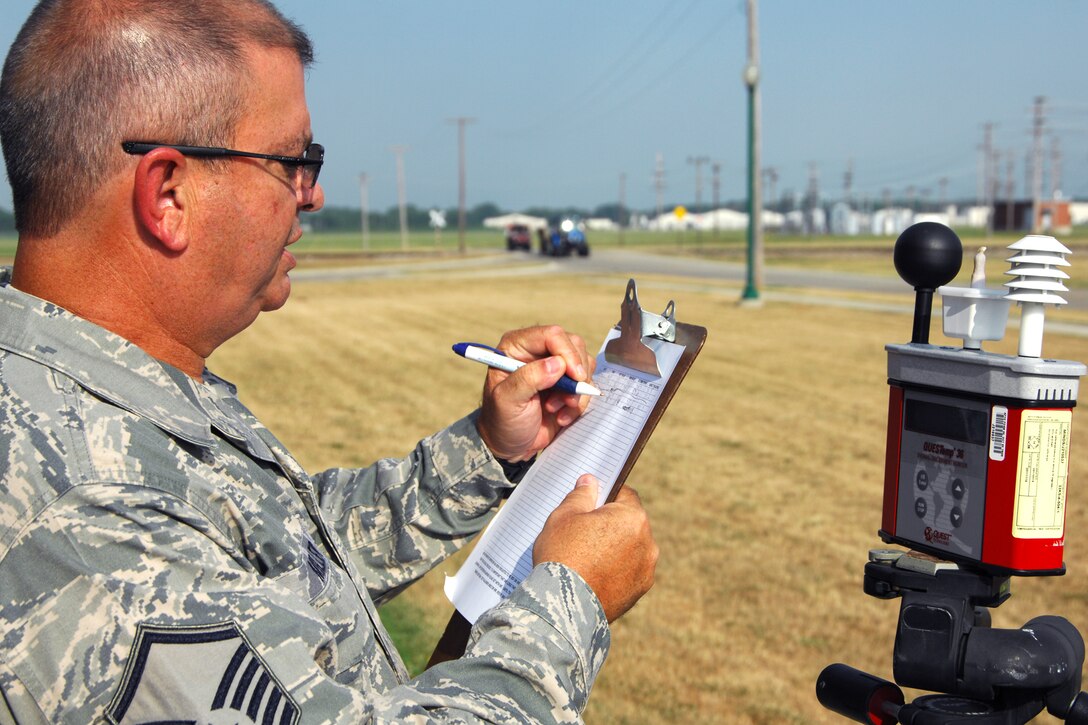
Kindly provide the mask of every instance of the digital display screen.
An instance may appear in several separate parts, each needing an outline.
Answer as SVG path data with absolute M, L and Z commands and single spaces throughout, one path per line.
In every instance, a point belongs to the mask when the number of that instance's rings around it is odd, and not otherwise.
M 908 398 L 905 402 L 904 419 L 904 428 L 909 431 L 982 446 L 988 445 L 990 416 L 984 411 L 960 408 L 954 406 Z

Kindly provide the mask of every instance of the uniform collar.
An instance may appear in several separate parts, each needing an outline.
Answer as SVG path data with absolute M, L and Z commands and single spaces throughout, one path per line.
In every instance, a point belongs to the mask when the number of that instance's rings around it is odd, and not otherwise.
M 146 418 L 167 432 L 197 445 L 209 446 L 214 443 L 211 416 L 202 404 L 197 382 L 178 370 L 152 357 L 135 344 L 56 305 L 11 287 L 5 270 L 0 275 L 0 349 L 29 359 L 69 377 L 87 390 L 117 406 Z M 211 385 L 230 385 L 211 375 Z

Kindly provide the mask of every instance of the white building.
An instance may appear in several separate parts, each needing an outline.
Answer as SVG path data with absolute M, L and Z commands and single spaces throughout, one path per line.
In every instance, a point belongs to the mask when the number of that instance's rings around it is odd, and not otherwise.
M 1070 216 L 1070 222 L 1073 226 L 1084 225 L 1088 224 L 1088 202 L 1070 202 L 1069 206 Z
M 491 217 L 484 219 L 483 224 L 486 228 L 505 229 L 509 226 L 515 224 L 520 224 L 528 227 L 532 230 L 541 229 L 547 229 L 548 223 L 546 219 L 518 213 L 513 213 L 495 217 Z
M 687 229 L 706 231 L 734 231 L 747 229 L 748 223 L 748 213 L 722 208 L 698 214 L 687 213 L 680 217 L 673 210 L 658 217 L 648 220 L 645 228 L 664 231 Z M 784 215 L 764 208 L 762 218 L 764 228 L 782 228 L 784 221 Z

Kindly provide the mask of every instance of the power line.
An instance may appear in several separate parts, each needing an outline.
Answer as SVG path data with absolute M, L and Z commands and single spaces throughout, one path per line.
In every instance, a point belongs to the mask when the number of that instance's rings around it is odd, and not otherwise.
M 661 24 L 668 16 L 672 15 L 674 10 L 672 5 L 667 3 L 631 44 L 616 56 L 608 68 L 582 89 L 572 100 L 572 105 L 576 107 L 585 101 L 597 96 L 597 89 L 610 79 L 614 72 L 620 69 L 622 64 L 634 55 L 640 63 L 646 59 L 645 47 L 648 39 L 653 35 L 660 37 L 660 30 Z M 688 11 L 695 5 L 694 1 Z
M 561 114 L 547 119 L 549 131 L 561 130 L 568 131 L 581 127 L 586 127 L 614 114 L 644 97 L 663 83 L 674 79 L 681 68 L 700 49 L 720 34 L 721 30 L 730 22 L 731 18 L 725 18 L 693 42 L 685 43 L 684 52 L 669 65 L 658 72 L 641 85 L 606 107 L 601 107 L 599 102 L 609 93 L 591 97 L 597 104 L 597 111 L 587 110 L 588 99 L 581 104 L 571 102 L 571 106 L 580 108 L 578 113 Z M 529 130 L 542 130 L 542 127 L 534 127 Z M 613 84 L 612 89 L 618 87 Z

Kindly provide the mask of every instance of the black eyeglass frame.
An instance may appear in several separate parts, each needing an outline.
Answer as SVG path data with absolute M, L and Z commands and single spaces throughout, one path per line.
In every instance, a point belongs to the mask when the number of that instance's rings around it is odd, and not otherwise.
M 274 155 L 242 151 L 219 147 L 196 146 L 136 141 L 125 141 L 120 145 L 126 153 L 134 155 L 146 154 L 157 148 L 166 148 L 175 150 L 186 156 L 207 158 L 228 157 L 240 157 L 273 160 L 290 166 L 303 167 L 303 185 L 310 189 L 314 188 L 323 162 L 324 148 L 321 144 L 310 143 L 301 157 Z M 307 179 L 309 167 L 313 169 L 311 178 Z

